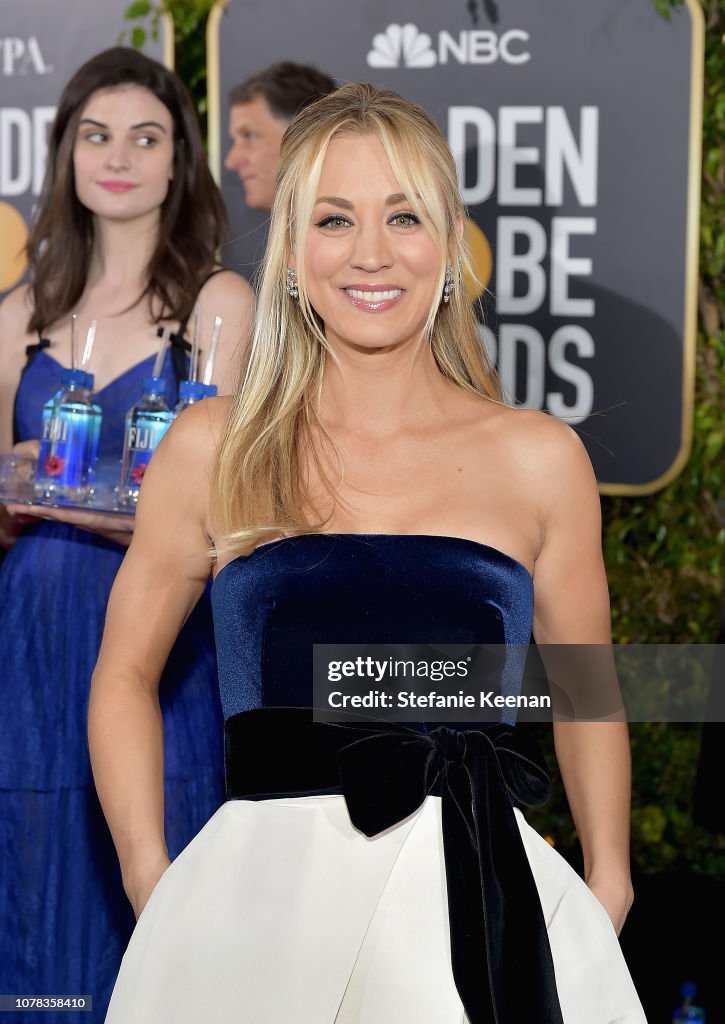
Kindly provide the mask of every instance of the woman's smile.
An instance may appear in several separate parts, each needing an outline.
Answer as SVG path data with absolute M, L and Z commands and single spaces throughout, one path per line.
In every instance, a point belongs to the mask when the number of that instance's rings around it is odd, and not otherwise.
M 341 289 L 343 293 L 356 308 L 364 312 L 378 313 L 383 312 L 398 304 L 404 295 L 405 290 L 398 286 L 370 285 L 359 285 L 355 284 Z

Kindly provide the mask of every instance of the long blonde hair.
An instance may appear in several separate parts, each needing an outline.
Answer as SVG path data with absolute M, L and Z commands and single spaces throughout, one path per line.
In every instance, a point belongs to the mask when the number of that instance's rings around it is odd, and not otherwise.
M 262 266 L 256 321 L 247 368 L 230 412 L 220 449 L 212 493 L 212 511 L 226 551 L 244 555 L 266 538 L 319 531 L 330 519 L 311 523 L 302 510 L 310 507 L 310 498 L 302 478 L 302 452 L 313 457 L 332 500 L 335 490 L 310 443 L 310 424 L 315 420 L 323 437 L 327 435 L 316 414 L 328 349 L 322 321 L 309 303 L 303 247 L 312 216 L 321 170 L 330 141 L 334 136 L 372 134 L 379 138 L 407 200 L 440 247 L 440 269 L 424 333 L 441 374 L 470 393 L 500 401 L 502 391 L 479 337 L 473 311 L 462 286 L 460 271 L 472 272 L 467 250 L 458 230 L 458 220 L 464 211 L 452 155 L 435 122 L 422 108 L 391 91 L 363 83 L 350 83 L 302 110 L 284 133 L 266 254 Z M 448 303 L 441 304 L 446 265 L 453 265 L 457 281 Z M 291 299 L 286 290 L 287 270 L 293 253 L 300 299 Z

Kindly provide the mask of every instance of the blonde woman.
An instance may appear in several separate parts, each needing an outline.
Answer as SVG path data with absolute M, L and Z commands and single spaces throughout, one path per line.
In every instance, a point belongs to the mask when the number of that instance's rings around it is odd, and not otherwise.
M 127 893 L 139 918 L 106 1018 L 112 1024 L 167 1021 L 266 1024 L 462 1024 L 642 1024 L 645 1018 L 616 941 L 632 899 L 628 862 L 629 758 L 625 725 L 607 722 L 555 728 L 558 757 L 585 855 L 586 885 L 511 806 L 537 800 L 546 784 L 538 763 L 522 750 L 510 723 L 460 731 L 431 724 L 421 730 L 380 722 L 337 725 L 311 720 L 311 649 L 318 643 L 527 643 L 532 627 L 538 642 L 596 644 L 609 640 L 607 588 L 600 553 L 598 494 L 586 453 L 569 429 L 540 413 L 507 409 L 479 348 L 473 318 L 460 286 L 462 206 L 450 151 L 423 110 L 390 92 L 352 83 L 304 110 L 285 134 L 250 361 L 236 399 L 202 403 L 180 417 L 158 451 L 144 485 L 134 539 L 113 591 L 91 698 L 90 744 L 96 784 L 118 850 Z M 204 587 L 213 551 L 213 597 L 226 732 L 228 801 L 170 867 L 163 835 L 161 722 L 155 687 L 169 647 Z

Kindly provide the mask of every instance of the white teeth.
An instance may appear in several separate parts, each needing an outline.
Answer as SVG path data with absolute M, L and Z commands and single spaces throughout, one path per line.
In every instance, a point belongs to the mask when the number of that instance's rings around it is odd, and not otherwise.
M 347 295 L 353 298 L 373 303 L 398 298 L 402 293 L 402 289 L 397 289 L 382 291 L 366 291 L 349 288 L 345 290 Z

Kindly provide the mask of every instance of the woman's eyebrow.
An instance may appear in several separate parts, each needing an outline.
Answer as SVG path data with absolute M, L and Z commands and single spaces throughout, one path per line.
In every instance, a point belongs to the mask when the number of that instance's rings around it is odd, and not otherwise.
M 136 130 L 149 127 L 154 127 L 166 134 L 167 132 L 166 128 L 158 122 L 151 120 L 135 124 L 131 126 L 131 130 Z
M 332 196 L 322 196 L 317 198 L 316 203 L 325 203 L 338 206 L 345 209 L 354 209 L 354 205 L 350 201 L 340 197 Z M 396 193 L 389 195 L 385 201 L 386 206 L 396 205 L 402 202 L 407 202 L 407 198 L 405 194 L 401 193 Z
M 355 208 L 352 203 L 344 198 L 332 196 L 322 196 L 317 198 L 316 204 L 325 203 L 331 205 L 338 206 L 342 208 L 351 210 Z
M 151 120 L 138 123 L 130 126 L 130 130 L 134 131 L 143 128 L 154 127 L 166 134 L 167 132 L 163 125 L 155 121 Z M 107 124 L 91 118 L 84 118 L 78 123 L 81 125 L 88 124 L 100 128 L 105 129 L 109 128 Z

